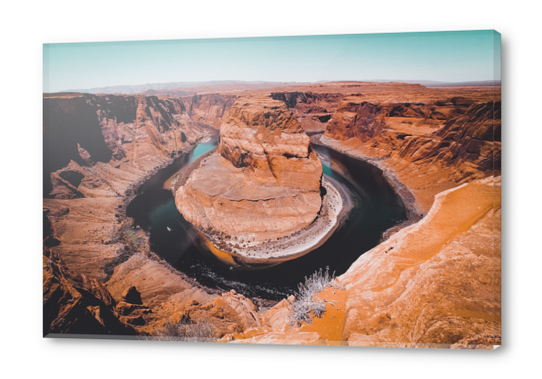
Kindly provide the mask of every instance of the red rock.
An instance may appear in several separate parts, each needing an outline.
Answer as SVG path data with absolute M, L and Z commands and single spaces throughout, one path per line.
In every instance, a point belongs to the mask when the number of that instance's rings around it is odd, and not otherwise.
M 221 151 L 207 165 L 239 187 L 231 188 L 219 180 L 193 186 L 194 198 L 202 199 L 208 209 L 221 207 L 210 194 L 231 192 L 224 199 L 241 214 L 248 210 L 257 215 L 253 220 L 231 219 L 249 231 L 259 225 L 254 221 L 267 215 L 265 206 L 254 207 L 254 202 L 266 203 L 255 195 L 262 193 L 274 204 L 275 214 L 285 215 L 298 204 L 318 204 L 307 197 L 318 192 L 310 166 L 314 161 L 301 128 L 327 129 L 326 138 L 351 155 L 366 157 L 404 184 L 423 212 L 432 212 L 419 223 L 400 230 L 355 263 L 342 278 L 348 293 L 347 311 L 336 315 L 345 324 L 343 337 L 350 345 L 472 348 L 489 347 L 500 343 L 500 236 L 498 199 L 492 199 L 493 209 L 485 209 L 493 193 L 498 193 L 499 179 L 492 184 L 475 180 L 500 172 L 500 95 L 498 89 L 488 87 L 456 88 L 434 88 L 396 83 L 337 82 L 272 90 L 279 107 L 260 112 L 255 104 L 236 107 L 224 130 Z M 62 265 L 81 274 L 72 276 L 54 271 L 55 260 L 44 266 L 44 312 L 50 331 L 78 332 L 84 324 L 88 330 L 101 334 L 128 327 L 118 319 L 138 324 L 128 329 L 151 336 L 168 322 L 187 322 L 191 328 L 212 323 L 216 338 L 236 335 L 246 343 L 330 343 L 321 337 L 333 322 L 321 326 L 317 321 L 303 328 L 288 328 L 289 306 L 283 301 L 262 315 L 249 300 L 236 294 L 216 295 L 198 287 L 150 252 L 144 233 L 124 234 L 130 227 L 124 223 L 123 204 L 142 180 L 171 161 L 171 156 L 188 148 L 205 134 L 198 121 L 218 127 L 236 99 L 248 94 L 239 92 L 225 96 L 213 94 L 198 95 L 191 110 L 188 101 L 149 96 L 101 96 L 76 94 L 45 97 L 44 102 L 45 153 L 60 152 L 45 164 L 45 189 L 55 199 L 45 198 L 46 219 L 51 221 L 45 244 L 63 259 Z M 136 285 L 145 306 L 121 302 L 123 290 Z M 270 91 L 261 91 L 253 99 L 269 102 Z M 286 218 L 276 217 L 278 229 L 288 230 Z M 453 191 L 433 196 L 463 183 L 472 183 Z M 251 132 L 259 130 L 263 138 L 255 143 Z M 436 222 L 441 211 L 452 215 Z M 281 199 L 271 191 L 279 189 L 285 194 Z M 315 211 L 309 207 L 302 211 L 309 216 Z M 133 237 L 138 241 L 132 246 L 129 241 Z M 217 225 L 226 224 L 226 216 Z M 460 219 L 467 213 L 475 216 Z M 423 241 L 414 241 L 417 234 Z
M 186 219 L 205 231 L 233 236 L 244 236 L 253 241 L 263 241 L 287 236 L 311 224 L 321 207 L 320 189 L 322 173 L 321 162 L 310 147 L 310 140 L 284 103 L 267 98 L 249 98 L 238 100 L 231 108 L 221 127 L 219 150 L 201 161 L 198 168 L 194 170 L 184 185 L 177 190 L 175 197 L 177 207 Z
M 187 111 L 188 116 L 194 121 L 201 122 L 219 129 L 222 122 L 222 118 L 227 114 L 237 97 L 236 95 L 226 95 L 215 93 L 209 94 L 195 94 L 192 96 L 187 96 L 182 98 Z
M 491 345 L 500 345 L 500 292 L 496 289 L 500 288 L 500 248 L 496 241 L 500 241 L 500 178 L 489 177 L 439 194 L 429 214 L 419 222 L 398 232 L 387 241 L 361 256 L 339 280 L 347 290 L 346 318 L 342 337 L 353 345 L 374 346 L 449 347 L 461 341 L 477 341 Z
M 43 255 L 43 332 L 45 337 L 50 333 L 127 335 L 136 333 L 133 329 L 121 320 L 115 308 L 115 302 L 101 282 L 86 277 L 67 270 L 61 260 L 53 254 L 47 252 L 48 256 Z

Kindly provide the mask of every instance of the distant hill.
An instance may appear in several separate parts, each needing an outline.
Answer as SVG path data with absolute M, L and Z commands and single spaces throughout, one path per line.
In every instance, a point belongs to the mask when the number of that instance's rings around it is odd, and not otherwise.
M 87 89 L 78 89 L 63 91 L 61 92 L 100 94 L 98 93 L 121 94 L 139 94 L 169 96 L 182 96 L 191 95 L 201 92 L 212 92 L 242 90 L 256 90 L 269 89 L 277 87 L 299 86 L 315 83 L 298 82 L 276 82 L 254 81 L 240 81 L 227 80 L 223 81 L 157 83 L 138 85 L 125 85 L 102 87 L 98 87 Z M 447 87 L 470 86 L 487 86 L 502 85 L 500 80 L 471 81 L 465 82 L 447 82 L 420 80 L 369 80 L 366 82 L 376 82 L 380 83 L 391 82 L 397 82 L 411 84 L 420 84 L 427 87 Z M 326 83 L 335 81 L 318 81 L 317 83 Z M 362 82 L 360 81 L 351 81 L 354 82 Z
M 177 96 L 190 95 L 196 92 L 235 90 L 258 89 L 264 89 L 282 86 L 302 85 L 306 83 L 288 82 L 275 82 L 253 81 L 234 81 L 229 80 L 225 81 L 189 82 L 156 83 L 139 85 L 125 85 L 102 87 L 98 87 L 87 89 L 78 89 L 63 91 L 64 92 L 70 92 L 89 93 L 96 94 L 101 93 L 132 94 L 143 93 L 151 95 L 153 94 Z
M 491 80 L 477 81 L 455 82 L 444 82 L 440 81 L 420 80 L 371 80 L 374 82 L 400 82 L 410 84 L 420 84 L 426 87 L 448 87 L 471 86 L 501 86 L 501 80 Z
M 471 86 L 501 86 L 501 80 L 486 80 L 484 81 L 478 81 L 456 82 L 433 82 L 425 84 L 422 82 L 419 82 L 427 87 L 448 87 Z

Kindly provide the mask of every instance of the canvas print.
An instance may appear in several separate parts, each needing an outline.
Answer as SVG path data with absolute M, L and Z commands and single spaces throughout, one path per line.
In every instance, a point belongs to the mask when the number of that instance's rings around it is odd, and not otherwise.
M 199 342 L 469 349 L 493 349 L 501 344 L 501 261 L 500 256 L 501 122 L 500 33 L 491 30 L 444 32 L 45 44 L 43 54 L 43 332 L 46 337 L 111 338 Z

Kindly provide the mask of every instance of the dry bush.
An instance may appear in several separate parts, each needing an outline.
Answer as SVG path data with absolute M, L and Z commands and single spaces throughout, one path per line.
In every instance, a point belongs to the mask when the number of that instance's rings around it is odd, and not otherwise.
M 323 301 L 319 299 L 315 299 L 314 296 L 323 290 L 332 283 L 335 278 L 334 273 L 330 275 L 328 266 L 325 271 L 321 269 L 312 274 L 310 277 L 305 277 L 305 282 L 298 285 L 298 290 L 295 296 L 295 301 L 293 305 L 293 310 L 290 319 L 291 326 L 299 325 L 303 322 L 312 323 L 312 317 L 322 317 L 325 312 L 325 305 Z

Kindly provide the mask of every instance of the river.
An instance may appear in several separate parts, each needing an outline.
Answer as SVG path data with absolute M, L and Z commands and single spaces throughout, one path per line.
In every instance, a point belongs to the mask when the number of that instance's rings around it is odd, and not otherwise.
M 199 144 L 193 151 L 177 159 L 174 163 L 151 178 L 140 188 L 137 196 L 128 206 L 127 215 L 134 218 L 135 223 L 150 234 L 151 249 L 178 270 L 195 279 L 204 286 L 226 290 L 234 289 L 247 297 L 258 297 L 270 300 L 279 300 L 296 292 L 298 283 L 319 269 L 329 267 L 329 271 L 339 275 L 345 272 L 358 257 L 378 244 L 386 230 L 406 220 L 407 216 L 405 206 L 379 168 L 365 162 L 322 146 L 313 145 L 324 166 L 324 174 L 333 178 L 347 188 L 353 206 L 348 216 L 328 240 L 319 247 L 304 256 L 273 267 L 257 270 L 238 270 L 223 264 L 210 254 L 206 253 L 195 238 L 196 234 L 191 224 L 187 222 L 177 210 L 172 192 L 168 188 L 171 177 L 183 167 L 217 146 L 217 138 L 213 137 L 207 141 Z

